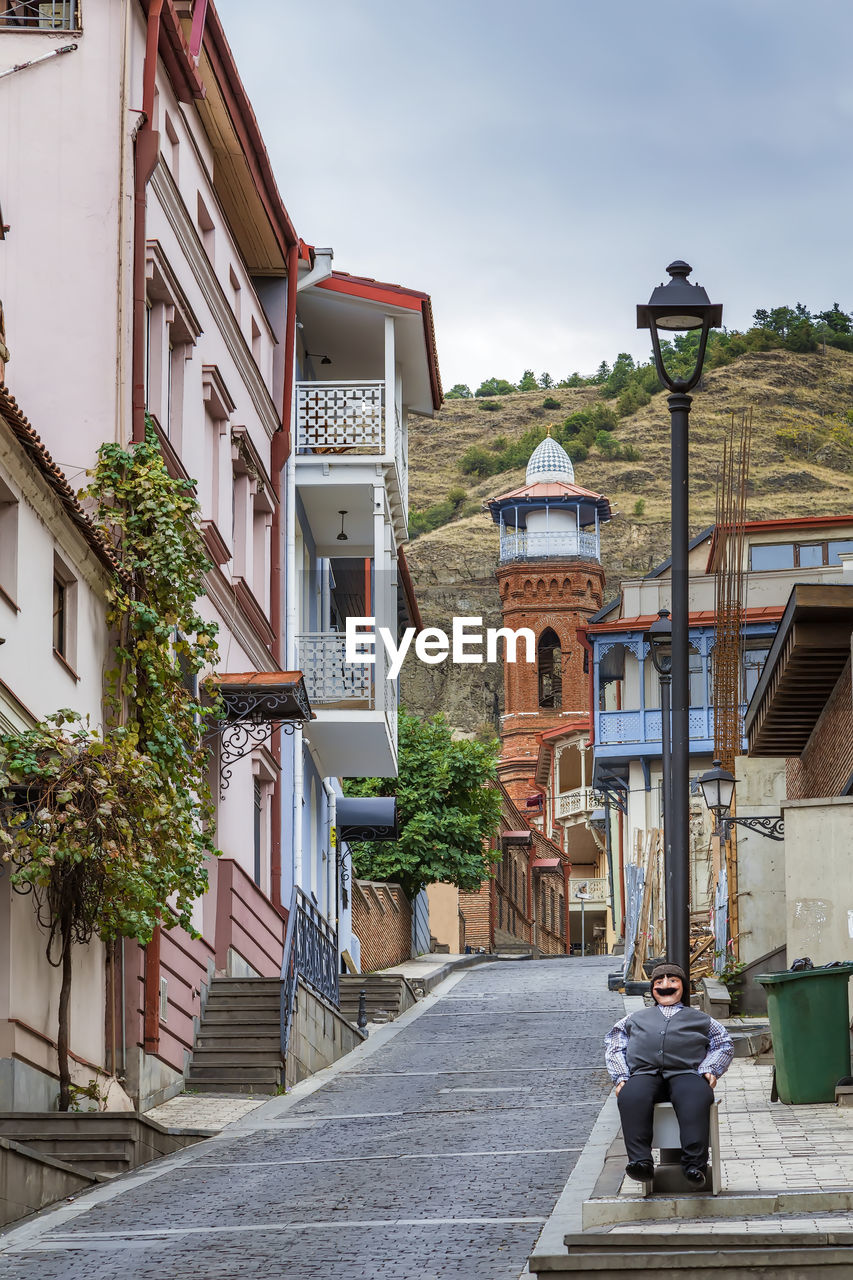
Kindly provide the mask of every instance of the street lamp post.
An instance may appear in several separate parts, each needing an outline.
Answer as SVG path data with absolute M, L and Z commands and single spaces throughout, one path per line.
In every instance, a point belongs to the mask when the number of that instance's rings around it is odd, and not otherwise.
M 660 610 L 656 622 L 652 624 L 647 634 L 652 662 L 659 676 L 661 700 L 662 772 L 662 798 L 664 841 L 664 876 L 666 935 L 667 940 L 666 953 L 670 955 L 671 927 L 676 915 L 677 905 L 674 893 L 673 862 L 670 841 L 672 825 L 671 802 L 671 683 L 672 661 L 672 631 L 669 610 Z
M 580 901 L 581 905 L 582 942 L 581 949 L 581 955 L 585 957 L 585 902 L 588 898 L 589 894 L 581 889 L 578 889 L 575 894 L 576 899 Z
M 678 259 L 669 265 L 670 282 L 654 289 L 648 304 L 637 306 L 637 327 L 650 329 L 657 374 L 669 391 L 668 402 L 671 418 L 671 454 L 672 703 L 671 829 L 670 833 L 672 917 L 668 921 L 668 958 L 689 972 L 689 597 L 688 568 L 688 424 L 692 398 L 688 393 L 700 380 L 710 329 L 721 324 L 723 307 L 711 303 L 703 287 L 689 283 L 690 265 Z M 701 330 L 696 364 L 687 378 L 671 377 L 664 364 L 659 333 Z

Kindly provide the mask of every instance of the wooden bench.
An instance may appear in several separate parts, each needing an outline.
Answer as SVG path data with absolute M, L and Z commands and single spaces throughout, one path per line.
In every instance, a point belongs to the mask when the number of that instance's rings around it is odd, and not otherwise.
M 671 1102 L 655 1104 L 652 1146 L 660 1151 L 660 1161 L 656 1166 L 653 1180 L 645 1185 L 645 1194 L 698 1191 L 684 1179 L 680 1164 L 681 1146 L 678 1121 Z M 697 1190 L 719 1195 L 722 1186 L 719 1132 L 719 1102 L 715 1099 L 710 1111 L 708 1178 L 705 1187 Z

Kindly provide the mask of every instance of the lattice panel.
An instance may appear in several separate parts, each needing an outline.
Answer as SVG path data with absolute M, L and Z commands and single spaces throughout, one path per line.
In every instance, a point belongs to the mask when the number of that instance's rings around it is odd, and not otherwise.
M 607 878 L 590 878 L 586 879 L 571 877 L 569 882 L 571 903 L 573 907 L 579 905 L 575 895 L 580 890 L 585 889 L 588 896 L 587 902 L 606 902 L 609 894 L 609 887 Z
M 381 454 L 383 450 L 383 415 L 384 385 L 378 382 L 356 384 L 298 383 L 296 388 L 297 404 L 297 447 L 321 450 L 360 450 Z
M 609 712 L 600 714 L 600 730 L 602 743 L 614 743 L 637 742 L 642 741 L 641 733 L 640 712 Z
M 356 664 L 346 662 L 344 635 L 336 632 L 306 634 L 298 638 L 299 666 L 303 673 L 309 700 L 312 704 L 334 703 L 350 700 L 370 701 L 372 693 L 372 665 L 362 663 Z

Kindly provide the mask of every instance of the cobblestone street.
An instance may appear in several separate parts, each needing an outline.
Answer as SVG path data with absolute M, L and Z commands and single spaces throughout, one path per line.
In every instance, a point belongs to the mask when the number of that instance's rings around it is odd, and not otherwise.
M 203 1280 L 330 1277 L 359 1280 L 516 1280 L 580 1153 L 610 1086 L 602 1065 L 602 1037 L 623 1010 L 621 997 L 606 990 L 607 958 L 492 963 L 468 970 L 371 1055 L 355 1054 L 324 1086 L 297 1101 L 278 1097 L 217 1137 L 171 1159 L 161 1171 L 150 1166 L 61 1210 L 28 1235 L 0 1244 L 0 1276 L 5 1280 L 155 1280 L 191 1275 Z

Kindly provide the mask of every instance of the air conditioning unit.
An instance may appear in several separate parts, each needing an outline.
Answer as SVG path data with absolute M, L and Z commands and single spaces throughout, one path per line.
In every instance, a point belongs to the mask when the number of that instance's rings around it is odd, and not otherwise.
M 159 984 L 159 1020 L 163 1023 L 167 1022 L 168 1002 L 168 981 L 165 977 L 160 977 Z

